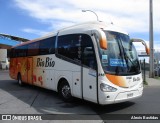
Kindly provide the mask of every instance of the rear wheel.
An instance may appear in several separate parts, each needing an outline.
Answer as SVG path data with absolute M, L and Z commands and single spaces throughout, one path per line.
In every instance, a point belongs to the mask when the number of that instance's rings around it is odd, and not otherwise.
M 64 99 L 63 100 L 68 102 L 72 100 L 71 90 L 69 85 L 67 81 L 63 81 L 60 86 L 59 88 L 59 92 L 60 96 Z
M 23 84 L 20 73 L 19 73 L 17 77 L 18 83 L 20 86 L 23 86 Z

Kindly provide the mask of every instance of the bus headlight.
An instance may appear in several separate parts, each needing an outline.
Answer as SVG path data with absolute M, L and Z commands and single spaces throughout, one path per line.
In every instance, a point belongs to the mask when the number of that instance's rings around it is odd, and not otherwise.
M 113 87 L 103 83 L 101 83 L 100 86 L 101 90 L 107 92 L 113 92 L 117 91 L 117 89 Z

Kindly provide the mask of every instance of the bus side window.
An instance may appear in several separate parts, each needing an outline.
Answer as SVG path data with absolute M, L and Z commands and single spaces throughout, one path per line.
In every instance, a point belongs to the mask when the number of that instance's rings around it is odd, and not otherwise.
M 82 35 L 82 40 L 81 44 L 82 50 L 82 64 L 90 68 L 95 69 L 97 68 L 97 64 L 95 56 L 95 53 L 92 41 L 90 37 L 91 36 L 86 35 Z
M 40 52 L 39 50 L 40 53 L 38 54 L 42 55 L 53 54 L 55 53 L 55 39 L 57 38 L 53 37 L 51 37 L 40 41 Z
M 71 34 L 69 35 L 59 36 L 57 46 L 58 50 L 58 54 L 65 58 L 68 58 L 65 60 L 69 59 L 67 60 L 71 60 L 75 62 L 80 62 L 80 58 L 78 54 L 78 49 L 80 46 L 79 38 L 80 34 Z
M 39 54 L 39 42 L 35 42 L 28 45 L 28 54 L 27 52 L 28 56 L 35 56 Z
M 14 58 L 15 56 L 14 55 L 15 49 L 12 48 L 10 52 L 10 58 Z
M 22 46 L 18 47 L 18 55 L 17 53 L 18 57 L 26 57 L 27 55 L 27 45 Z

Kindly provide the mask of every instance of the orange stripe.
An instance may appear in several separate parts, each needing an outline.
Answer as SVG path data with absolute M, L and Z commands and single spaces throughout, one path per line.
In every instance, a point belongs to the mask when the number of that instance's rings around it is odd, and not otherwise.
M 127 87 L 127 85 L 126 81 L 122 76 L 118 76 L 114 75 L 106 74 L 106 78 L 107 77 L 109 81 L 118 86 L 123 87 Z

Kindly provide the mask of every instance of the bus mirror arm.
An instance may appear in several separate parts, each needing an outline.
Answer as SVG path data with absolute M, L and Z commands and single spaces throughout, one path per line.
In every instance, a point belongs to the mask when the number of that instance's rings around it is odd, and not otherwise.
M 131 39 L 131 42 L 141 42 L 145 47 L 145 49 L 148 56 L 150 54 L 150 50 L 145 41 L 141 39 Z

